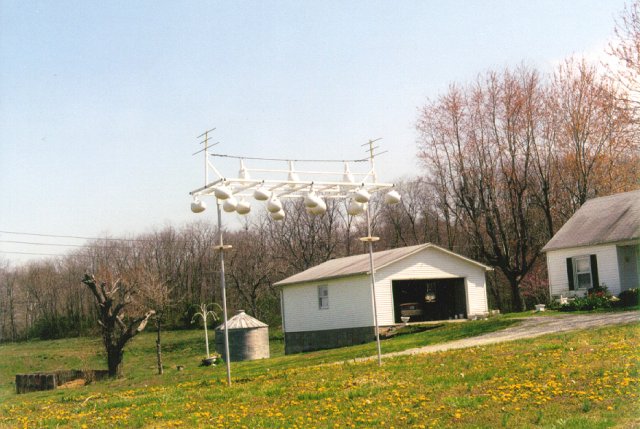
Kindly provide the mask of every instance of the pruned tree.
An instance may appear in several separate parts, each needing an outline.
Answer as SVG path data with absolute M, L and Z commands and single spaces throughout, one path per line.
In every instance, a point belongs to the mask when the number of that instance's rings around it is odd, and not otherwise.
M 199 318 L 202 320 L 203 324 L 205 337 L 206 357 L 208 360 L 210 357 L 210 353 L 208 331 L 208 322 L 211 318 L 214 322 L 220 319 L 215 310 L 216 306 L 219 311 L 222 311 L 221 307 L 215 303 L 205 304 L 207 303 L 201 303 L 199 307 L 199 311 L 194 313 L 192 318 L 191 323 L 195 323 L 196 319 Z
M 124 352 L 124 348 L 128 341 L 144 330 L 151 316 L 155 314 L 155 310 L 148 310 L 143 315 L 132 317 L 125 317 L 125 311 L 132 303 L 133 287 L 120 279 L 112 281 L 98 281 L 93 275 L 85 274 L 82 282 L 87 286 L 94 296 L 98 313 L 98 322 L 101 328 L 103 343 L 106 351 L 109 376 L 117 377 L 122 375 L 122 364 Z

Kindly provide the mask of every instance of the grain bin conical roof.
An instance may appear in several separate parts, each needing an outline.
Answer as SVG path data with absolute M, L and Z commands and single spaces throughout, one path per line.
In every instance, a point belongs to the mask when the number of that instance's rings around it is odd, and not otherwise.
M 227 321 L 227 323 L 229 330 L 240 329 L 244 329 L 263 328 L 268 327 L 268 325 L 246 314 L 244 310 L 239 310 L 238 314 L 237 314 Z M 224 323 L 222 324 L 215 329 L 221 331 L 225 329 Z

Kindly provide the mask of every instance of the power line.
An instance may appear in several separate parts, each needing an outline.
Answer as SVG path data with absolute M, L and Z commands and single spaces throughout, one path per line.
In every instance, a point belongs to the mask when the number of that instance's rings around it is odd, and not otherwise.
M 93 243 L 84 245 L 75 244 L 57 243 L 35 242 L 22 241 L 12 240 L 0 240 L 0 243 L 20 244 L 33 245 L 65 247 L 86 248 L 105 248 L 109 246 L 105 244 L 97 244 Z M 151 242 L 154 240 L 143 240 L 147 242 Z M 183 240 L 176 240 L 176 242 L 183 242 Z
M 26 252 L 12 251 L 4 251 L 0 250 L 0 253 L 9 254 L 34 255 L 32 256 L 69 256 L 65 254 L 61 254 L 41 253 Z
M 32 233 L 24 232 L 8 231 L 0 230 L 0 233 L 16 235 L 36 236 L 41 237 L 61 238 L 74 239 L 90 240 L 107 241 L 127 241 L 132 242 L 139 241 L 143 242 L 148 241 L 154 241 L 147 239 L 129 239 L 121 238 L 99 237 L 73 236 L 71 235 L 56 235 L 52 234 Z
M 0 240 L 0 243 L 26 244 L 31 245 L 41 245 L 50 246 L 71 247 L 89 247 L 84 245 L 70 244 L 47 243 L 37 242 L 15 241 L 13 240 Z
M 67 247 L 82 248 L 90 249 L 95 248 L 108 248 L 111 243 L 126 245 L 133 243 L 158 243 L 158 239 L 151 238 L 147 239 L 134 238 L 130 239 L 116 238 L 105 238 L 62 235 L 8 231 L 0 231 L 0 233 L 16 235 L 20 235 L 53 238 L 74 239 L 91 240 L 95 241 L 87 244 L 74 244 L 54 242 L 36 242 L 16 240 L 0 240 L 0 243 L 29 245 Z M 189 240 L 181 239 L 173 239 L 172 243 L 189 243 Z

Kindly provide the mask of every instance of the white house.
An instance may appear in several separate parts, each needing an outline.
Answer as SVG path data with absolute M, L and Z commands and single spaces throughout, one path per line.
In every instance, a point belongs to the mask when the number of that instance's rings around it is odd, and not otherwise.
M 593 286 L 606 286 L 611 294 L 616 295 L 625 290 L 638 287 L 640 261 L 638 248 L 640 241 L 640 190 L 588 200 L 567 222 L 542 249 L 546 254 L 550 292 L 553 298 L 584 295 Z
M 401 315 L 410 315 L 410 321 L 455 319 L 484 315 L 488 312 L 485 273 L 490 267 L 432 244 L 412 246 L 373 253 L 375 271 L 378 326 L 391 326 L 401 322 Z M 276 283 L 281 289 L 281 307 L 286 354 L 356 344 L 375 340 L 369 257 L 368 253 L 328 261 Z

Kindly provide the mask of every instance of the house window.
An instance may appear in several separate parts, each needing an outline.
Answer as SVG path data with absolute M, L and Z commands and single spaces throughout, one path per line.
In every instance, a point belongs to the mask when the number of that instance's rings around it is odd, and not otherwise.
M 575 285 L 577 289 L 587 289 L 591 288 L 593 284 L 592 279 L 590 260 L 590 256 L 582 256 L 573 258 L 574 276 Z
M 320 285 L 322 286 L 318 286 L 318 299 L 319 309 L 327 309 L 329 308 L 329 304 L 328 287 L 327 285 Z
M 599 285 L 597 261 L 597 256 L 595 255 L 583 255 L 567 258 L 567 272 L 570 290 L 589 289 Z

